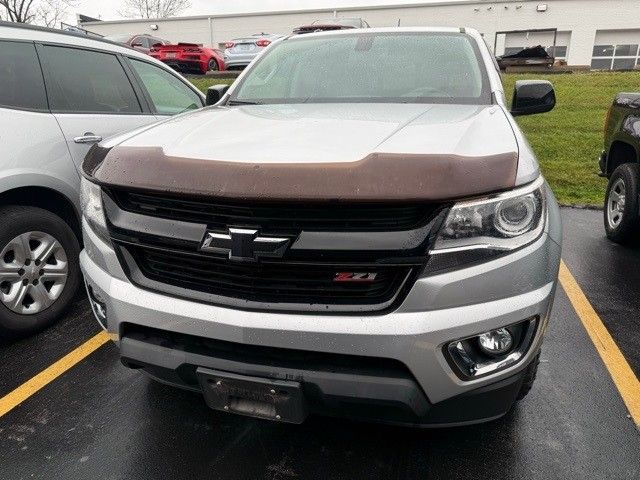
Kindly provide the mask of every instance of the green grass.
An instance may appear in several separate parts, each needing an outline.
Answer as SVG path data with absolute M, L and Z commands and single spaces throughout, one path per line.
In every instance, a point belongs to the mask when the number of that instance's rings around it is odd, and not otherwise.
M 598 168 L 597 159 L 603 148 L 603 130 L 606 114 L 616 93 L 624 91 L 640 91 L 640 72 L 612 73 L 585 73 L 549 75 L 509 74 L 504 76 L 505 91 L 510 98 L 516 79 L 546 79 L 552 82 L 556 90 L 557 100 L 556 108 L 549 113 L 518 118 L 517 120 L 532 146 L 536 154 L 546 178 L 562 204 L 602 205 L 607 181 L 597 176 Z
M 192 83 L 205 94 L 209 86 L 220 84 L 231 84 L 236 79 L 232 78 L 223 78 L 201 77 L 187 77 L 191 83 Z
M 584 73 L 548 75 L 538 74 L 504 74 L 505 91 L 510 99 L 514 84 L 517 79 L 548 79 L 555 85 L 557 97 L 557 106 L 553 111 L 545 114 L 517 118 L 519 123 L 532 146 L 541 165 L 544 175 L 555 192 L 560 203 L 602 206 L 606 181 L 597 176 L 598 169 L 597 159 L 603 147 L 603 129 L 606 113 L 616 93 L 623 91 L 640 91 L 640 72 L 606 73 Z M 192 82 L 204 92 L 211 85 L 221 83 L 232 83 L 234 79 L 204 78 L 192 78 Z

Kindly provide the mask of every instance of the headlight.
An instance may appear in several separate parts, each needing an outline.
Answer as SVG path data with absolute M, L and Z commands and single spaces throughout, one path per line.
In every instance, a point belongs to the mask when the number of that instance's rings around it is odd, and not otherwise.
M 94 232 L 103 239 L 108 241 L 109 237 L 107 229 L 102 200 L 100 187 L 82 177 L 81 180 L 81 189 L 80 200 L 82 213 Z
M 537 239 L 545 228 L 546 212 L 544 182 L 540 176 L 536 181 L 524 187 L 483 199 L 459 202 L 452 207 L 437 237 L 430 254 L 449 256 L 449 261 L 442 262 L 443 258 L 434 262 L 456 266 L 455 258 L 465 263 L 478 259 L 485 259 L 493 255 L 523 247 Z

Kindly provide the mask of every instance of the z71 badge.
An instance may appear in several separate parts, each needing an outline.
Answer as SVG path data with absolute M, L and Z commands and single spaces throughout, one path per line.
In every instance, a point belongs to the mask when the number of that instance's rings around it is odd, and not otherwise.
M 367 273 L 351 272 L 339 272 L 335 274 L 334 279 L 335 282 L 374 282 L 377 276 L 377 273 L 365 272 Z

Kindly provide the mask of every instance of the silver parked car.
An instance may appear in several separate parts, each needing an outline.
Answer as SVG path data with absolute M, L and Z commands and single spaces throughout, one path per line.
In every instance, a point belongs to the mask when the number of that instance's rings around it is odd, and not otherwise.
M 283 37 L 282 35 L 261 33 L 246 37 L 233 39 L 224 43 L 224 60 L 227 69 L 244 68 L 263 50 L 273 42 Z
M 142 53 L 108 41 L 67 32 L 0 22 L 0 235 L 0 337 L 24 335 L 45 327 L 57 319 L 73 297 L 81 281 L 78 258 L 81 245 L 79 202 L 80 181 L 79 166 L 92 145 L 114 134 L 139 128 L 184 110 L 203 107 L 204 96 L 183 78 L 159 62 Z
M 80 258 L 96 318 L 118 344 L 123 362 L 165 382 L 200 392 L 213 409 L 285 422 L 302 422 L 309 413 L 333 414 L 414 425 L 457 425 L 491 420 L 503 415 L 532 388 L 556 287 L 561 250 L 561 222 L 556 202 L 513 116 L 545 112 L 555 107 L 555 94 L 549 81 L 518 81 L 509 111 L 498 69 L 479 32 L 462 29 L 391 28 L 328 32 L 289 37 L 268 48 L 231 87 L 211 87 L 207 99 L 217 105 L 93 147 L 83 165 L 83 229 L 85 246 Z

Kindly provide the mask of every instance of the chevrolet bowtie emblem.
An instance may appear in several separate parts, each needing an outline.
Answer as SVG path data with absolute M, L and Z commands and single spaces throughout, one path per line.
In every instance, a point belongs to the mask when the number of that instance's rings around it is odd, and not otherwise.
M 241 261 L 256 261 L 262 257 L 272 257 L 279 258 L 283 256 L 289 244 L 290 240 L 286 238 L 264 237 L 258 236 L 259 230 L 235 228 L 229 228 L 228 234 L 206 231 L 200 250 L 218 253 L 227 254 L 230 260 Z

